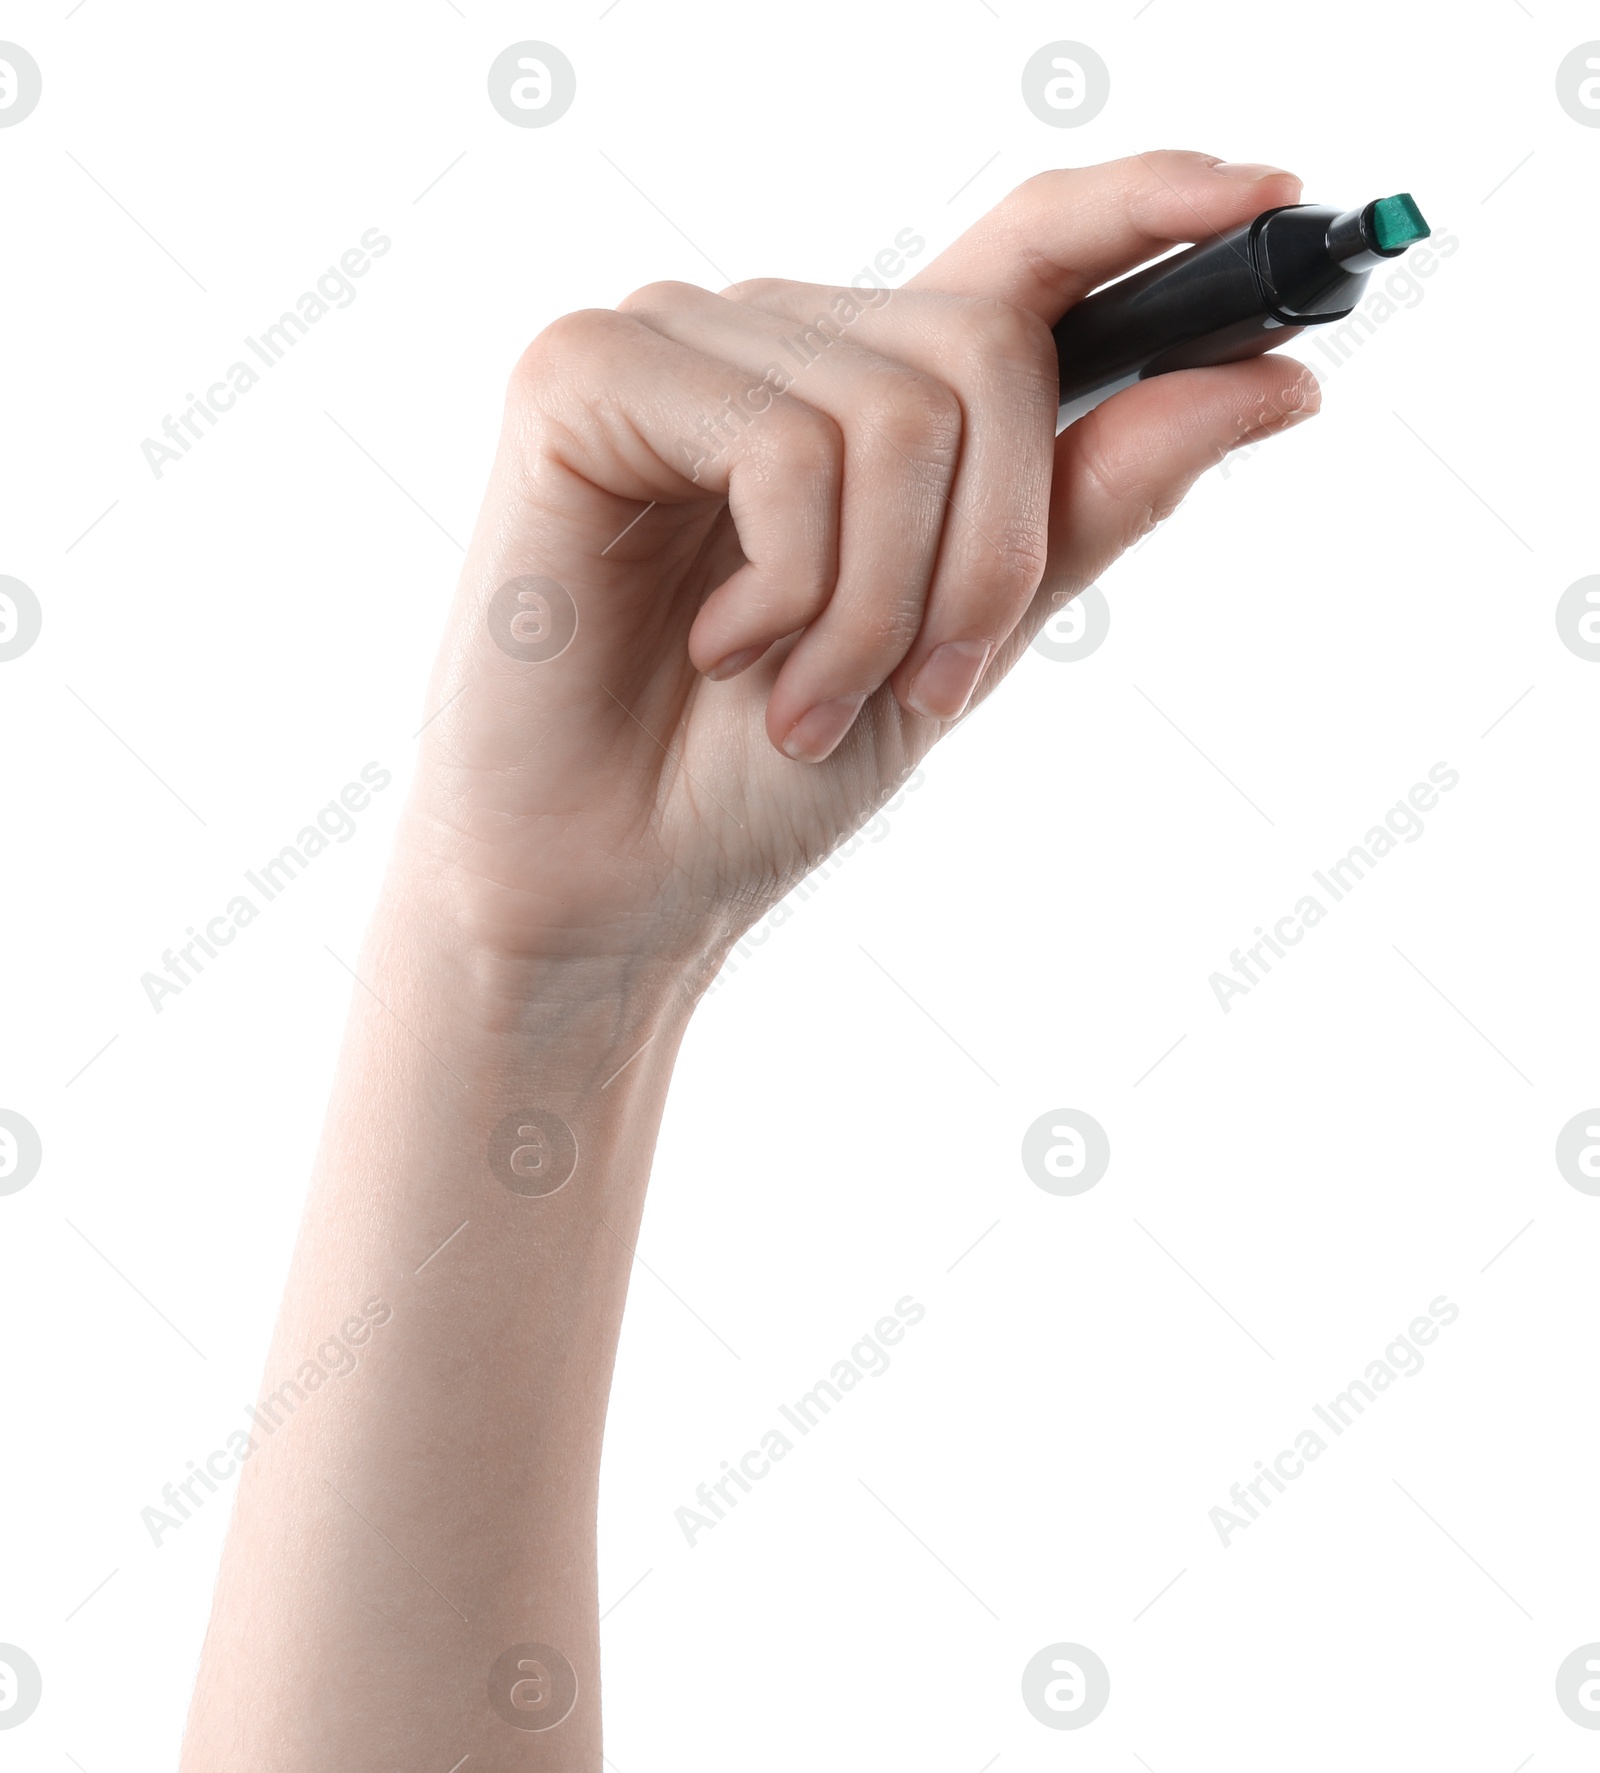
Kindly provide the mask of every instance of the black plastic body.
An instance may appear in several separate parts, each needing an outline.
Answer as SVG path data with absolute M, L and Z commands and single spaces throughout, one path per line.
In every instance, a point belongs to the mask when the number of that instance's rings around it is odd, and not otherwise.
M 1342 212 L 1325 206 L 1302 205 L 1268 210 L 1249 223 L 1192 246 L 1103 289 L 1072 308 L 1054 330 L 1060 369 L 1059 429 L 1125 385 L 1173 370 L 1225 363 L 1261 354 L 1294 328 L 1337 321 L 1349 314 L 1363 296 L 1371 268 L 1396 255 L 1379 250 L 1370 235 L 1369 209 Z

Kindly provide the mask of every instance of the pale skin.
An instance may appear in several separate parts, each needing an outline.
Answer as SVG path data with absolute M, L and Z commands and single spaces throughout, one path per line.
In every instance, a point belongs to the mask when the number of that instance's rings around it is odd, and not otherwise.
M 997 685 L 1045 619 L 1176 506 L 1195 479 L 1229 451 L 1316 411 L 1316 380 L 1295 360 L 1272 356 L 1140 383 L 1055 437 L 1056 365 L 1048 328 L 1083 294 L 1157 254 L 1300 198 L 1299 180 L 1269 167 L 1164 151 L 1029 180 L 904 287 L 860 306 L 833 343 L 753 416 L 747 396 L 790 337 L 835 308 L 836 287 L 753 280 L 717 294 L 670 282 L 549 326 L 514 369 L 499 450 L 426 701 L 429 723 L 383 894 L 363 953 L 334 1094 L 263 1389 L 275 1390 L 371 1299 L 391 1313 L 362 1340 L 359 1369 L 310 1395 L 245 1462 L 183 1753 L 183 1773 L 363 1773 L 599 1769 L 601 1734 L 594 1516 L 607 1393 L 654 1143 L 676 1051 L 695 1004 L 735 939 L 887 799 L 948 728 Z M 527 663 L 496 644 L 487 615 L 496 588 L 524 574 L 558 581 L 579 615 L 575 639 L 556 659 Z M 553 1646 L 573 1669 L 577 1698 L 552 1729 L 514 1726 L 489 1701 L 491 1669 L 519 1644 Z M 571 1179 L 548 1196 L 513 1192 L 488 1155 L 496 1128 L 533 1110 L 560 1117 L 578 1146 Z M 561 1678 L 545 1667 L 525 1676 L 512 1716 L 543 1723 Z M 705 430 L 733 398 L 749 417 Z

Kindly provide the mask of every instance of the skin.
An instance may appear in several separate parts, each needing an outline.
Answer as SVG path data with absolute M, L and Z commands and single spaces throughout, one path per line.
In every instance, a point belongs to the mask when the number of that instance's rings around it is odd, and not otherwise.
M 948 727 L 995 687 L 1045 619 L 1174 508 L 1195 479 L 1230 449 L 1311 415 L 1319 395 L 1308 370 L 1271 355 L 1131 387 L 1055 438 L 1056 366 L 1048 328 L 1083 294 L 1157 254 L 1300 198 L 1291 174 L 1166 151 L 1030 179 L 900 291 L 876 293 L 760 412 L 745 397 L 817 314 L 843 316 L 832 287 L 755 280 L 717 294 L 670 282 L 552 324 L 515 366 L 500 446 L 426 702 L 431 720 L 360 973 L 323 1142 L 262 1391 L 275 1391 L 370 1300 L 389 1309 L 358 1346 L 359 1370 L 308 1393 L 245 1462 L 182 1758 L 183 1773 L 393 1773 L 393 1769 L 598 1769 L 601 1759 L 594 1513 L 606 1399 L 654 1141 L 677 1047 L 694 1006 L 735 940 L 883 803 Z M 578 614 L 572 644 L 543 664 L 510 656 L 490 631 L 495 590 L 523 574 L 557 580 Z M 576 1139 L 576 1169 L 556 1193 L 516 1193 L 488 1155 L 496 1128 L 555 1114 Z M 557 1659 L 497 1677 L 516 1726 L 490 1704 L 491 1671 L 509 1647 L 551 1645 L 574 1673 L 577 1699 L 555 1728 L 528 1730 L 564 1705 Z M 520 1161 L 541 1187 L 566 1160 L 534 1132 Z

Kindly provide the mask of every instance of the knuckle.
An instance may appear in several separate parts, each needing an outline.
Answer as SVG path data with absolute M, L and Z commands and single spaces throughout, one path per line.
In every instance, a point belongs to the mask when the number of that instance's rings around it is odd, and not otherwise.
M 787 280 L 771 277 L 758 277 L 743 280 L 730 286 L 722 292 L 725 297 L 749 306 L 758 307 L 781 299 L 786 292 L 793 287 Z
M 1098 433 L 1087 440 L 1079 459 L 1081 468 L 1107 504 L 1119 513 L 1121 525 L 1130 542 L 1140 540 L 1173 513 L 1181 502 L 1187 485 L 1175 486 L 1153 473 L 1140 449 L 1110 445 Z
M 943 467 L 952 467 L 958 455 L 963 426 L 963 411 L 956 393 L 934 378 L 911 371 L 879 374 L 867 391 L 860 410 L 861 421 L 870 431 L 894 449 L 918 462 Z
M 1067 169 L 1056 168 L 1042 171 L 1031 175 L 1014 187 L 1003 201 L 1003 206 L 1028 215 L 1058 200 L 1064 182 L 1069 175 Z
M 994 553 L 991 564 L 984 575 L 992 591 L 1007 603 L 1024 603 L 1032 597 L 1043 579 L 1048 557 L 1048 532 L 1044 521 L 1016 520 L 1000 527 L 993 535 Z
M 909 651 L 922 626 L 924 609 L 921 598 L 908 595 L 885 599 L 857 612 L 852 622 L 851 649 L 874 669 L 886 671 Z
M 590 354 L 615 345 L 620 327 L 625 324 L 616 312 L 603 309 L 583 309 L 562 315 L 545 327 L 527 346 L 513 368 L 510 380 L 513 395 L 527 395 Z
M 1146 476 L 1141 458 L 1127 448 L 1107 439 L 1104 426 L 1095 425 L 1081 442 L 1078 458 L 1080 469 L 1102 499 L 1109 505 L 1148 503 Z
M 849 655 L 863 681 L 885 677 L 907 655 L 923 627 L 925 586 L 919 585 L 899 590 L 881 590 L 869 601 L 860 601 L 846 610 L 841 610 L 832 642 L 839 652 Z
M 1060 232 L 1062 215 L 1073 205 L 1082 201 L 1082 170 L 1077 168 L 1053 168 L 1031 175 L 1012 189 L 998 206 L 1007 224 L 1007 230 L 1024 252 L 1033 252 L 1032 242 L 1051 238 Z
M 694 298 L 705 293 L 696 286 L 675 280 L 658 280 L 634 290 L 619 303 L 617 311 L 625 314 L 636 315 L 658 312 L 668 312 L 682 308 Z
M 961 354 L 970 364 L 988 374 L 998 371 L 1031 391 L 1048 390 L 1053 397 L 1059 389 L 1059 370 L 1053 336 L 1047 323 L 1036 313 L 998 298 L 979 297 L 965 302 L 958 318 Z
M 753 427 L 751 434 L 758 450 L 768 450 L 773 469 L 786 475 L 799 474 L 833 486 L 842 476 L 846 443 L 839 426 L 828 414 L 799 402 L 779 399 L 770 411 L 779 421 L 769 450 L 764 427 Z
M 1206 170 L 1216 163 L 1216 156 L 1194 150 L 1171 148 L 1159 148 L 1141 151 L 1132 157 L 1133 164 L 1146 173 L 1158 177 L 1163 173 L 1175 175 L 1189 175 L 1198 170 Z

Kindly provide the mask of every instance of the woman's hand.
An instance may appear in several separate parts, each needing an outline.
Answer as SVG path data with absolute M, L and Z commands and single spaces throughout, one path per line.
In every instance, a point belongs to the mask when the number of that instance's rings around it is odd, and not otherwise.
M 1314 412 L 1317 383 L 1298 362 L 1273 357 L 1166 376 L 1124 391 L 1056 438 L 1057 368 L 1049 327 L 1091 289 L 1163 251 L 1299 198 L 1291 174 L 1165 151 L 1030 179 L 904 288 L 894 292 L 755 280 L 715 295 L 687 284 L 652 284 L 612 311 L 584 311 L 555 322 L 529 347 L 513 376 L 498 456 L 435 677 L 407 838 L 473 942 L 498 955 L 588 958 L 621 954 L 714 966 L 724 947 L 878 807 L 950 724 L 1000 681 L 1047 615 L 1174 508 L 1199 474 L 1234 446 Z
M 262 1395 L 291 1398 L 292 1424 L 256 1415 L 185 1744 L 184 1773 L 389 1773 L 395 1766 L 594 1768 L 602 1763 L 595 1514 L 607 1392 L 657 1127 L 690 1003 L 729 940 L 868 814 L 961 711 L 1002 676 L 1054 599 L 1086 584 L 1230 446 L 1313 408 L 1315 386 L 1297 365 L 1272 359 L 1169 376 L 1124 392 L 1055 440 L 1056 376 L 1048 324 L 1090 288 L 1165 247 L 1294 199 L 1295 180 L 1257 168 L 1230 177 L 1201 156 L 1169 154 L 1033 180 L 907 288 L 850 311 L 828 287 L 758 282 L 719 296 L 677 285 L 645 289 L 618 313 L 578 315 L 547 330 L 517 369 L 499 456 L 431 693 L 434 709 L 392 880 L 362 954 L 338 1079 Z M 307 1353 L 365 1300 L 388 1313 L 355 1378 L 293 1403 Z M 837 331 L 760 411 L 747 395 L 820 313 Z M 558 1693 L 567 1712 L 527 1715 Z

